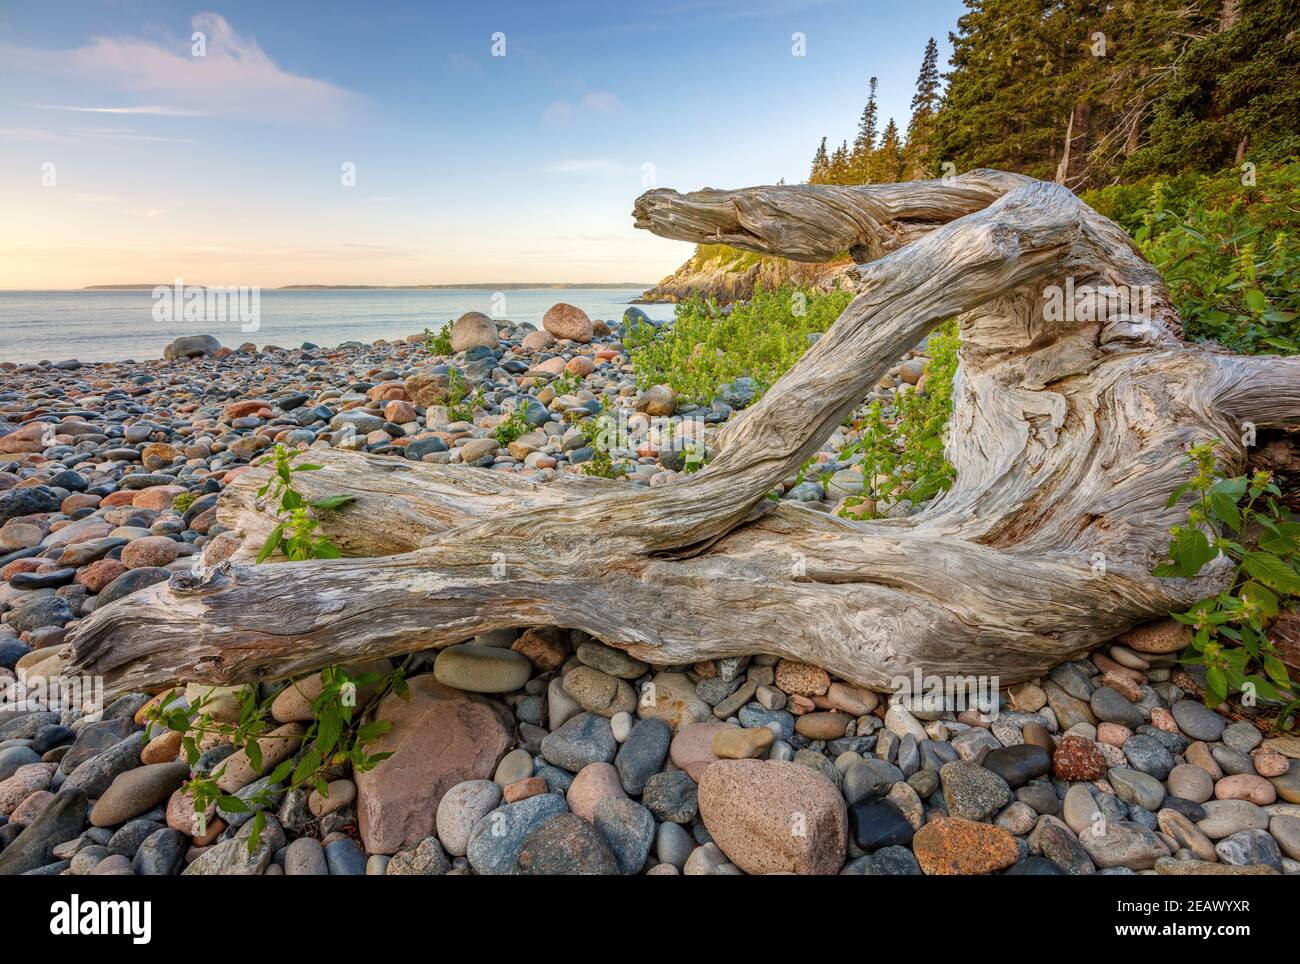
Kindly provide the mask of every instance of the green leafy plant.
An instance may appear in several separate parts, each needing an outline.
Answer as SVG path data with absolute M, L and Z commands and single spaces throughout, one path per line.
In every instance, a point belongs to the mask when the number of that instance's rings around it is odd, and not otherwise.
M 183 514 L 189 510 L 197 499 L 194 493 L 186 491 L 179 494 L 174 497 L 171 504 L 171 509 L 177 512 Z
M 410 659 L 388 674 L 368 672 L 352 676 L 343 667 L 333 666 L 321 670 L 321 690 L 311 703 L 312 716 L 297 752 L 277 764 L 267 775 L 267 783 L 257 792 L 241 796 L 225 792 L 218 784 L 227 767 L 223 761 L 211 772 L 197 774 L 181 787 L 190 797 L 198 821 L 197 836 L 206 833 L 205 811 L 213 805 L 228 813 L 255 813 L 248 836 L 248 852 L 256 850 L 267 812 L 285 791 L 308 787 L 326 796 L 330 769 L 348 763 L 354 772 L 365 772 L 393 754 L 389 752 L 368 753 L 367 746 L 388 732 L 392 722 L 372 718 L 380 701 L 391 692 L 409 698 L 405 678 Z M 181 734 L 182 752 L 192 769 L 199 766 L 202 742 L 228 742 L 243 753 L 254 773 L 264 773 L 262 741 L 273 726 L 270 710 L 278 691 L 258 701 L 256 686 L 241 689 L 239 720 L 234 723 L 215 720 L 206 708 L 211 699 L 205 696 L 186 706 L 163 700 L 147 713 L 149 721 Z M 369 693 L 363 705 L 358 705 L 358 693 Z
M 450 367 L 448 373 L 448 394 L 447 401 L 448 417 L 450 421 L 472 421 L 475 406 L 479 403 L 482 394 L 481 389 L 472 391 L 466 378 L 456 367 Z
M 1300 249 L 1285 231 L 1270 233 L 1229 212 L 1208 210 L 1197 202 L 1183 216 L 1155 206 L 1136 236 L 1145 255 L 1158 267 L 1181 313 L 1188 336 L 1195 340 L 1211 340 L 1238 353 L 1300 352 L 1300 290 L 1294 280 L 1300 273 Z
M 606 478 L 619 478 L 626 474 L 625 466 L 614 464 L 610 453 L 609 436 L 615 429 L 613 417 L 607 413 L 601 412 L 582 421 L 578 426 L 593 453 L 592 457 L 581 465 L 581 474 Z
M 277 524 L 259 551 L 256 562 L 264 562 L 278 551 L 287 558 L 294 561 L 316 558 L 338 558 L 340 552 L 327 537 L 315 535 L 320 522 L 310 514 L 310 510 L 332 511 L 355 501 L 354 495 L 340 495 L 309 501 L 293 487 L 293 476 L 299 472 L 320 470 L 320 464 L 294 463 L 301 453 L 278 444 L 270 455 L 273 466 L 271 477 L 258 491 L 258 498 L 278 501 Z
M 1185 523 L 1172 528 L 1167 560 L 1153 570 L 1157 576 L 1191 578 L 1223 555 L 1234 565 L 1227 590 L 1195 603 L 1187 612 L 1173 614 L 1174 619 L 1192 628 L 1192 642 L 1183 662 L 1205 664 L 1207 684 L 1206 703 L 1212 706 L 1223 702 L 1233 693 L 1250 693 L 1263 699 L 1291 703 L 1278 719 L 1283 721 L 1297 705 L 1297 689 L 1265 629 L 1286 604 L 1300 597 L 1300 525 L 1280 503 L 1280 490 L 1266 471 L 1249 476 L 1228 477 L 1220 472 L 1215 455 L 1219 442 L 1211 441 L 1190 447 L 1187 464 L 1195 470 L 1191 480 L 1175 489 L 1168 502 L 1170 508 L 1190 492 L 1195 495 Z
M 757 381 L 760 391 L 767 389 L 806 352 L 816 335 L 826 331 L 852 299 L 847 291 L 820 292 L 784 287 L 773 291 L 757 290 L 748 302 L 734 304 L 727 313 L 712 300 L 695 297 L 677 304 L 673 326 L 661 330 L 642 321 L 632 325 L 623 337 L 641 389 L 668 383 L 682 400 L 707 405 L 723 385 L 745 375 Z
M 424 331 L 426 349 L 432 354 L 442 356 L 449 356 L 454 353 L 450 337 L 450 323 L 440 328 L 436 333 L 432 332 L 426 327 Z
M 846 497 L 842 515 L 863 518 L 879 518 L 902 499 L 919 506 L 951 486 L 956 472 L 944 455 L 945 435 L 952 408 L 953 381 L 957 368 L 960 342 L 955 320 L 950 320 L 934 332 L 927 343 L 931 359 L 926 370 L 924 391 L 896 391 L 889 407 L 877 399 L 867 406 L 865 413 L 851 424 L 860 437 L 840 450 L 836 458 L 843 463 L 859 455 L 866 486 L 865 494 Z
M 577 374 L 566 370 L 550 384 L 556 396 L 574 394 L 582 387 L 583 381 Z
M 506 416 L 496 427 L 493 434 L 499 445 L 506 446 L 528 432 L 529 428 L 520 408 L 514 408 Z
M 1297 236 L 1300 223 L 1300 160 L 1281 163 L 1262 163 L 1253 172 L 1253 183 L 1243 184 L 1243 170 L 1231 169 L 1211 175 L 1184 174 L 1149 178 L 1133 184 L 1111 186 L 1084 193 L 1083 199 L 1126 229 L 1165 279 L 1170 295 L 1183 320 L 1188 337 L 1196 341 L 1212 340 L 1238 353 L 1300 352 L 1300 288 L 1293 283 L 1300 266 Z

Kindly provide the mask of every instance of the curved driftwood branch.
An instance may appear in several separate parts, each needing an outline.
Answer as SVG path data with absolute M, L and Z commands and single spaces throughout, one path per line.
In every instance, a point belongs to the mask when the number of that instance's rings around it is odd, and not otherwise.
M 151 689 L 179 680 L 235 682 L 284 676 L 355 658 L 444 646 L 497 627 L 553 624 L 582 629 L 653 663 L 687 663 L 720 656 L 767 652 L 816 663 L 853 682 L 882 689 L 903 674 L 986 674 L 1011 682 L 1032 677 L 1130 628 L 1221 587 L 1225 573 L 1214 565 L 1193 583 L 1150 576 L 1183 509 L 1166 507 L 1167 495 L 1184 479 L 1186 446 L 1217 436 L 1230 469 L 1243 465 L 1242 422 L 1271 426 L 1300 422 L 1300 361 L 1235 357 L 1187 346 L 1164 284 L 1120 229 L 1059 186 L 983 170 L 946 181 L 844 188 L 801 186 L 690 194 L 654 190 L 636 202 L 637 224 L 668 237 L 726 242 L 796 258 L 823 258 L 848 248 L 864 259 L 858 294 L 827 333 L 756 403 L 719 432 L 719 454 L 705 469 L 674 485 L 648 489 L 586 478 L 547 486 L 481 469 L 430 466 L 344 452 L 322 452 L 325 468 L 302 479 L 310 494 L 354 493 L 358 501 L 322 521 L 328 536 L 357 558 L 256 567 L 233 565 L 171 579 L 94 613 L 71 634 L 71 665 L 105 677 L 107 690 Z M 948 455 L 958 474 L 952 489 L 913 516 L 862 524 L 767 500 L 767 493 L 812 455 L 894 362 L 941 322 L 959 315 L 962 342 Z M 262 470 L 254 469 L 226 488 L 218 517 L 257 546 L 271 526 L 254 498 Z M 1140 299 L 1072 301 L 1060 312 L 1061 297 L 1090 287 L 1129 292 Z

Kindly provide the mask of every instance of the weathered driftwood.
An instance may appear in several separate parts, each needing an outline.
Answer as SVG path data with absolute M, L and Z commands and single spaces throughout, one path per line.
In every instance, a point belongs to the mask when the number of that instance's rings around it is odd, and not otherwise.
M 215 683 L 277 678 L 345 660 L 449 645 L 492 628 L 551 624 L 581 629 L 649 661 L 674 664 L 759 651 L 809 661 L 860 684 L 886 689 L 897 675 L 982 674 L 1020 681 L 1219 587 L 1224 574 L 1213 566 L 1195 581 L 1155 579 L 1149 574 L 1183 508 L 1165 508 L 1168 495 L 1185 477 L 1188 444 L 1220 437 L 1229 469 L 1243 464 L 1243 422 L 1260 427 L 1300 424 L 1300 360 L 1223 355 L 1186 345 L 1162 280 L 1121 231 L 1062 187 L 1000 172 L 978 171 L 950 180 L 861 187 L 791 186 L 689 194 L 652 190 L 636 203 L 637 225 L 663 235 L 818 261 L 848 249 L 861 260 L 859 293 L 828 332 L 763 398 L 719 433 L 719 454 L 704 470 L 672 485 L 649 489 L 591 479 L 546 486 L 484 470 L 435 466 L 343 452 L 320 453 L 326 469 L 299 477 L 322 494 L 353 492 L 358 501 L 323 520 L 328 535 L 356 559 L 257 566 L 227 563 L 200 575 L 180 575 L 94 613 L 73 632 L 70 663 L 77 671 L 103 675 L 109 692 L 156 688 L 180 679 Z M 913 517 L 861 524 L 765 499 L 772 486 L 795 472 L 899 357 L 954 314 L 960 318 L 962 344 L 948 454 L 958 473 L 954 487 Z M 1052 292 L 1108 284 L 1150 296 L 1142 316 L 1109 302 L 1094 316 L 1046 311 Z M 253 498 L 263 470 L 253 470 L 226 489 L 218 516 L 258 546 L 270 525 Z

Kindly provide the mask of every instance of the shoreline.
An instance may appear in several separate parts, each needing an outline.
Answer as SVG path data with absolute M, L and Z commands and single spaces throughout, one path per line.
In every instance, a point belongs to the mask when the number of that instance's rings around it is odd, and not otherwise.
M 0 827 L 0 873 L 363 875 L 542 873 L 742 874 L 1102 873 L 1300 870 L 1300 779 L 1293 748 L 1199 705 L 1195 680 L 1175 664 L 1167 626 L 1145 627 L 1034 682 L 981 694 L 1002 702 L 996 715 L 942 702 L 896 705 L 812 665 L 755 652 L 686 666 L 645 663 L 580 631 L 546 625 L 494 630 L 445 649 L 415 653 L 408 669 L 409 702 L 385 696 L 375 714 L 394 726 L 366 750 L 395 753 L 392 763 L 332 775 L 328 792 L 267 786 L 267 771 L 220 739 L 190 762 L 177 734 L 150 718 L 150 707 L 204 707 L 216 719 L 234 719 L 239 689 L 182 685 L 168 697 L 132 692 L 90 715 L 37 703 L 0 713 L 0 801 L 11 829 Z M 688 405 L 660 387 L 639 392 L 619 330 L 567 308 L 538 329 L 467 314 L 454 325 L 452 356 L 431 355 L 421 336 L 325 349 L 218 348 L 198 335 L 169 347 L 176 360 L 7 367 L 0 412 L 0 681 L 57 676 L 69 629 L 90 612 L 202 565 L 252 561 L 218 496 L 277 445 L 356 450 L 434 464 L 471 466 L 543 480 L 584 472 L 598 455 L 578 423 L 604 408 L 626 415 L 627 447 L 607 453 L 630 470 L 623 485 L 672 485 L 688 468 L 679 440 L 709 448 L 731 407 Z M 779 495 L 827 513 L 861 480 L 861 467 L 837 464 L 832 441 L 820 454 L 828 482 L 786 480 Z M 289 749 L 314 711 L 294 691 L 263 682 L 254 694 Z M 244 812 L 213 806 L 199 825 L 183 780 L 226 770 L 231 793 L 259 803 Z M 447 374 L 453 363 L 475 393 L 468 412 Z M 900 382 L 921 377 L 924 362 L 897 369 Z M 252 847 L 252 810 L 267 814 Z M 812 831 L 788 834 L 797 813 Z

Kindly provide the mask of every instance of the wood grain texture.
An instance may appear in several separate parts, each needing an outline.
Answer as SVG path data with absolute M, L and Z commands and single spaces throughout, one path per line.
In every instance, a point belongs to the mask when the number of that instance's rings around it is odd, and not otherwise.
M 158 688 L 177 680 L 229 683 L 281 677 L 354 658 L 446 646 L 493 628 L 551 625 L 579 628 L 653 663 L 680 663 L 762 651 L 811 662 L 855 683 L 886 690 L 899 675 L 990 675 L 1006 684 L 1034 677 L 1125 630 L 1222 588 L 1226 567 L 1212 565 L 1196 580 L 1156 580 L 1150 574 L 1184 508 L 1166 508 L 1167 495 L 1187 477 L 1186 446 L 1211 438 L 1223 439 L 1226 469 L 1244 465 L 1243 422 L 1265 427 L 1300 423 L 1300 361 L 1270 357 L 1243 358 L 1187 346 L 1166 288 L 1123 232 L 1060 186 L 1000 172 L 979 171 L 950 180 L 858 187 L 795 186 L 645 195 L 636 204 L 637 225 L 668 237 L 730 244 L 809 261 L 850 249 L 861 258 L 859 292 L 832 327 L 779 382 L 719 433 L 720 453 L 705 469 L 669 486 L 649 489 L 587 478 L 546 486 L 483 469 L 433 466 L 347 452 L 321 452 L 324 469 L 297 477 L 312 496 L 352 492 L 357 502 L 322 519 L 322 529 L 354 559 L 255 566 L 229 563 L 151 587 L 94 613 L 71 633 L 70 667 L 105 677 L 108 692 Z M 765 497 L 811 456 L 889 368 L 936 326 L 958 315 L 962 342 L 947 452 L 958 474 L 954 487 L 911 517 L 859 524 Z M 255 549 L 271 526 L 254 495 L 263 471 L 254 469 L 225 489 L 217 513 Z M 1046 308 L 1066 286 L 1105 285 L 1146 293 L 1143 311 L 1108 302 L 1061 317 Z

